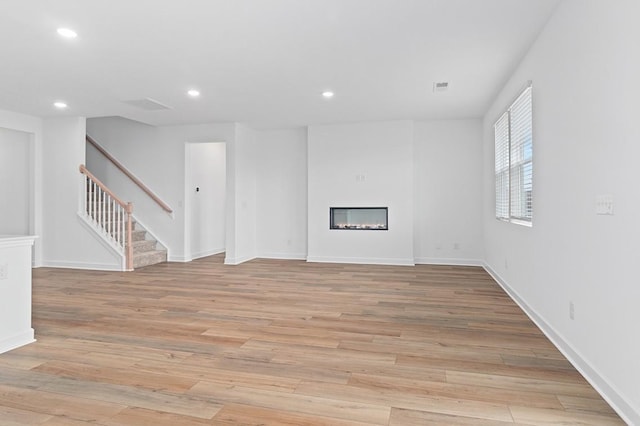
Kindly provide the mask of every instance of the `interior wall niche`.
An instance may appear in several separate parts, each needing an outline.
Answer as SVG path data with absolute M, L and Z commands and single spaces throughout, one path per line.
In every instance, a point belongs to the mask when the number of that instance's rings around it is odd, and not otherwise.
M 8 129 L 0 127 L 0 196 L 4 201 L 0 206 L 0 216 L 2 220 L 0 224 L 0 234 L 15 235 L 29 235 L 33 230 L 32 219 L 33 215 L 32 208 L 32 150 L 31 135 L 25 132 Z

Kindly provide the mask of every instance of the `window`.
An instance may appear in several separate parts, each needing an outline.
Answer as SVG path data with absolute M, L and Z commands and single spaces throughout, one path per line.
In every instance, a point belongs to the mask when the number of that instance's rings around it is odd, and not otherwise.
M 495 174 L 496 196 L 496 219 L 531 225 L 532 219 L 532 191 L 533 187 L 532 146 L 532 88 L 529 84 L 503 115 L 497 121 L 494 126 L 495 134 Z

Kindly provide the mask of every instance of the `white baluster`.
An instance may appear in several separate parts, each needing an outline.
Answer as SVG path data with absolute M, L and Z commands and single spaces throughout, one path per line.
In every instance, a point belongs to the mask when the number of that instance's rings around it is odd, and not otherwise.
M 119 245 L 119 210 L 120 206 L 115 204 L 114 209 L 114 215 L 115 225 L 114 234 L 114 238 L 117 244 Z
M 89 181 L 88 177 L 83 175 L 84 177 L 84 191 L 82 205 L 83 210 L 82 211 L 85 216 L 88 212 L 87 205 L 87 200 L 89 188 Z
M 105 215 L 104 217 L 105 209 L 105 201 L 106 201 L 105 197 L 106 193 L 101 189 L 100 194 L 100 205 L 99 203 L 100 209 L 100 219 L 101 227 L 104 232 L 105 228 Z
M 90 201 L 90 207 L 91 205 L 90 212 L 90 216 L 92 221 L 96 220 L 95 219 L 95 184 L 92 180 L 91 184 Z
M 118 205 L 119 215 L 118 221 L 119 233 L 119 244 L 122 248 L 124 239 L 123 238 L 123 227 L 124 225 L 123 210 L 122 206 Z
M 110 228 L 110 232 L 111 238 L 113 238 L 114 232 L 115 222 L 114 209 L 115 205 L 115 201 L 112 199 L 111 198 L 110 205 L 110 219 L 112 223 Z
M 111 238 L 111 233 L 112 221 L 110 216 L 111 196 L 107 194 L 106 201 L 107 201 L 105 207 L 106 213 L 105 211 L 106 223 L 106 231 L 108 235 L 109 238 Z
M 125 221 L 125 217 L 126 213 L 124 207 L 121 207 L 121 248 L 122 246 L 124 252 L 125 248 L 126 242 L 125 225 L 126 225 Z

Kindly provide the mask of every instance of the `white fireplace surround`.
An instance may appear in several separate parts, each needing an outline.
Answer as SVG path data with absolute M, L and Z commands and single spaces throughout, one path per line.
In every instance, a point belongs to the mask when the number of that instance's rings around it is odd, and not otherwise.
M 414 265 L 413 240 L 414 236 L 413 219 L 413 123 L 409 121 L 393 121 L 389 122 L 310 126 L 308 130 L 308 249 L 307 262 L 321 262 Z M 348 232 L 327 227 L 327 215 L 331 207 L 359 207 L 383 206 L 388 208 L 388 230 L 381 232 Z

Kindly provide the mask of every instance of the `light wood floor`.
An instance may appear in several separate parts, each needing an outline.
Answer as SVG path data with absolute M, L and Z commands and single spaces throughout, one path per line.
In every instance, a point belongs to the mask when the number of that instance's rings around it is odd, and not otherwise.
M 151 266 L 128 274 L 41 268 L 34 270 L 33 322 L 38 342 L 0 355 L 0 425 L 279 425 L 498 425 L 511 424 L 544 425 L 612 425 L 624 423 L 481 268 L 428 266 L 403 267 L 309 264 L 299 261 L 255 260 L 239 266 L 224 266 L 220 255 L 184 264 L 173 263 Z

